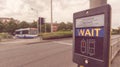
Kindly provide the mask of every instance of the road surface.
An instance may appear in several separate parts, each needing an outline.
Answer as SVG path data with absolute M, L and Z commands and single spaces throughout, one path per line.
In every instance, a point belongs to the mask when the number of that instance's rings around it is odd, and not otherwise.
M 49 41 L 37 43 L 32 43 L 31 41 L 35 42 L 33 41 L 35 40 L 26 39 L 20 40 L 22 39 L 8 42 L 0 43 L 0 67 L 77 67 L 77 65 L 72 62 L 72 48 L 71 43 L 72 43 L 71 39 L 67 39 L 59 40 Z
M 5 42 L 0 42 L 0 67 L 77 67 L 77 65 L 76 64 L 72 62 L 72 38 L 65 38 L 67 39 L 62 39 L 46 41 L 39 41 L 39 39 L 19 39 L 11 41 Z M 120 63 L 117 61 L 120 60 L 120 56 L 119 56 L 120 54 L 118 54 L 115 58 L 112 63 L 112 67 L 119 67 Z

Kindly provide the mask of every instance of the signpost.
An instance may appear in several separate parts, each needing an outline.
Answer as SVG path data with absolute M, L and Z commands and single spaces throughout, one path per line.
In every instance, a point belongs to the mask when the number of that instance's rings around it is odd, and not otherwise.
M 78 64 L 78 67 L 109 67 L 110 55 L 110 34 L 111 20 L 110 22 L 111 16 L 111 10 L 110 5 L 104 5 L 104 6 L 91 9 L 75 13 L 74 14 L 74 18 L 73 16 L 74 22 L 74 32 L 73 36 L 74 46 L 73 57 L 73 61 Z

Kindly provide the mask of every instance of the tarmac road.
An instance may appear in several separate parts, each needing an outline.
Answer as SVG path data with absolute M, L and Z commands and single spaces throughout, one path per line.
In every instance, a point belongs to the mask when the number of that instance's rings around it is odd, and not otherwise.
M 73 63 L 72 60 L 72 38 L 68 38 L 64 39 L 59 39 L 47 41 L 39 41 L 39 39 L 18 39 L 6 42 L 0 42 L 0 67 L 77 67 L 77 64 Z M 120 62 L 119 64 L 120 56 L 120 52 L 115 58 L 112 63 L 112 66 L 110 67 L 120 67 Z
M 37 43 L 29 43 L 32 41 L 34 42 L 34 40 L 30 39 L 25 40 L 24 38 L 23 40 L 19 39 L 21 40 L 9 41 L 11 42 L 0 43 L 0 67 L 77 67 L 77 65 L 72 62 L 72 48 L 71 43 L 72 43 L 71 39 L 67 39 L 57 40 L 45 42 Z M 27 45 L 26 43 L 27 41 Z

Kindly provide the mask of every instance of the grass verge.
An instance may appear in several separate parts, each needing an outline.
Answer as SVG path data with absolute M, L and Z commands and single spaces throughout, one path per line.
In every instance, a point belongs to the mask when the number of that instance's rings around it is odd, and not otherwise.
M 0 40 L 5 39 L 11 39 L 12 37 L 13 36 L 7 33 L 0 33 Z

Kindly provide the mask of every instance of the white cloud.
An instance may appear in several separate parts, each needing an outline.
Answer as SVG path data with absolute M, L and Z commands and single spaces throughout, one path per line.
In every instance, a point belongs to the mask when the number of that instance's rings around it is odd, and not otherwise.
M 120 6 L 119 8 L 120 4 L 120 0 L 108 0 L 108 3 L 111 5 L 112 9 L 112 27 L 115 28 L 119 27 L 120 25 Z
M 1 0 L 2 2 L 2 6 L 4 9 L 3 8 L 1 15 L 2 13 L 1 18 L 2 16 L 9 17 L 14 17 L 21 20 L 31 21 L 35 19 L 37 19 L 36 16 L 36 11 L 38 11 L 39 15 L 40 16 L 45 17 L 47 21 L 50 21 L 50 0 Z M 53 16 L 55 21 L 72 21 L 72 14 L 78 10 L 82 10 L 82 9 L 87 7 L 85 4 L 85 7 L 80 8 L 78 7 L 83 6 L 79 4 L 85 3 L 84 2 L 88 0 L 79 1 L 81 0 L 75 0 L 77 1 L 71 0 L 53 0 Z M 34 9 L 32 12 L 31 8 L 35 8 Z
M 89 4 L 88 5 L 89 1 L 87 0 L 82 0 L 84 1 L 76 0 L 77 1 L 71 0 L 59 0 L 61 1 L 54 2 L 53 6 L 55 7 L 53 7 L 54 19 L 56 21 L 61 21 L 59 22 L 66 21 L 71 21 L 72 22 L 73 17 L 73 13 L 80 11 L 84 9 L 84 10 L 88 8 Z M 85 3 L 86 3 L 86 4 L 85 5 Z M 84 6 L 83 7 L 83 5 L 84 5 Z
M 37 15 L 36 15 L 37 13 L 36 12 L 38 11 L 38 16 L 40 16 L 45 17 L 47 22 L 51 21 L 50 20 L 50 0 L 0 0 L 0 17 L 12 17 L 22 21 L 23 20 L 27 21 L 32 22 L 32 21 L 37 19 Z M 73 18 L 73 13 L 83 10 L 88 9 L 89 7 L 89 0 L 53 0 L 53 18 L 54 22 L 56 21 L 60 22 L 65 21 L 65 22 L 70 21 L 72 22 Z M 120 1 L 118 0 L 108 0 L 108 3 L 111 4 L 112 8 L 112 22 L 113 22 L 112 24 L 114 28 L 119 26 L 120 24 L 120 18 L 119 20 L 120 15 L 119 10 L 120 12 L 120 6 L 119 8 Z M 31 10 L 32 7 L 35 10 Z

